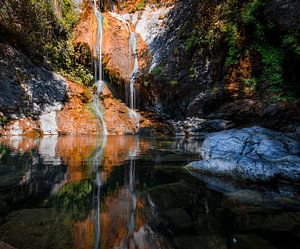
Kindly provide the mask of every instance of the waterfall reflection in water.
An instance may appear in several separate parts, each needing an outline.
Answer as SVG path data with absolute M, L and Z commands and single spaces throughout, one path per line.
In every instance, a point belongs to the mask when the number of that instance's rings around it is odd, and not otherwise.
M 209 249 L 222 248 L 245 248 L 256 249 L 283 248 L 296 249 L 299 244 L 299 237 L 296 231 L 299 227 L 300 213 L 298 199 L 292 197 L 295 186 L 280 186 L 276 189 L 247 185 L 237 185 L 224 180 L 201 176 L 193 177 L 181 167 L 192 160 L 198 159 L 198 150 L 201 140 L 151 139 L 132 136 L 110 136 L 104 137 L 72 136 L 46 137 L 41 139 L 23 138 L 0 138 L 0 240 L 20 249 L 27 248 L 71 248 L 82 249 L 101 248 L 140 249 L 205 248 Z

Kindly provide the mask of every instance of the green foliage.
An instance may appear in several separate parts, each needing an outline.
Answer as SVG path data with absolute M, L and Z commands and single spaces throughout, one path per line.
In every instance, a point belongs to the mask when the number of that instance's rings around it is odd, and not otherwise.
M 245 5 L 242 12 L 242 20 L 244 24 L 248 25 L 252 24 L 255 24 L 257 20 L 257 14 L 262 5 L 262 4 L 261 0 L 255 0 L 251 2 L 246 4 Z
M 180 30 L 180 37 L 186 40 L 185 51 L 196 60 L 195 55 L 216 56 L 222 51 L 226 51 L 224 63 L 228 68 L 237 65 L 243 67 L 248 60 L 241 61 L 241 59 L 250 59 L 250 63 L 253 63 L 251 74 L 248 79 L 243 79 L 245 85 L 254 89 L 263 89 L 267 88 L 269 97 L 274 96 L 283 100 L 291 100 L 289 89 L 289 85 L 296 83 L 285 82 L 284 73 L 284 63 L 286 59 L 299 56 L 300 52 L 300 25 L 294 27 L 285 34 L 279 33 L 275 24 L 267 20 L 264 13 L 264 6 L 266 2 L 262 0 L 249 0 L 245 1 L 231 0 L 224 0 L 214 4 L 210 2 L 205 4 L 203 8 L 200 7 L 201 12 L 201 16 L 198 22 L 191 27 L 192 31 L 185 32 L 190 29 Z M 189 66 L 189 75 L 192 79 L 193 74 L 193 70 Z M 262 88 L 258 88 L 261 84 Z M 201 53 L 196 52 L 201 51 Z
M 249 79 L 244 79 L 244 84 L 251 87 L 256 87 L 257 83 L 257 79 L 255 78 L 247 78 Z
M 0 157 L 2 157 L 9 152 L 9 150 L 5 145 L 1 144 L 0 145 Z
M 9 121 L 8 116 L 7 118 L 4 114 L 3 116 L 0 116 L 0 126 L 2 126 L 6 125 Z
M 220 90 L 218 87 L 214 86 L 211 91 L 211 95 L 214 95 L 215 96 L 219 94 Z
M 174 86 L 178 85 L 178 81 L 176 80 L 171 80 L 170 83 L 173 87 Z
M 139 11 L 144 9 L 146 4 L 146 0 L 141 0 L 136 6 L 136 10 Z
M 240 57 L 240 54 L 241 52 L 237 45 L 238 41 L 239 34 L 238 33 L 238 29 L 237 25 L 230 22 L 226 24 L 225 24 L 221 31 L 223 32 L 225 36 L 225 40 L 227 43 L 229 48 L 228 51 L 225 63 L 227 65 L 225 66 L 229 66 L 236 65 L 237 64 Z
M 51 63 L 55 70 L 74 81 L 87 85 L 91 85 L 93 79 L 92 70 L 91 72 L 92 64 L 91 66 L 92 57 L 91 52 L 87 44 L 76 44 L 74 47 L 73 42 L 69 41 L 67 42 L 58 42 L 55 44 L 49 44 L 49 49 L 48 54 L 51 59 Z
M 160 66 L 156 66 L 158 67 L 153 68 L 151 72 L 153 75 L 160 75 L 162 72 L 162 67 Z
M 300 26 L 295 29 L 296 30 L 292 29 L 283 37 L 283 46 L 293 51 L 298 55 L 300 55 Z
M 79 14 L 78 13 L 74 11 L 74 6 L 72 2 L 72 0 L 59 0 L 60 5 L 62 14 L 62 23 L 66 30 L 70 30 L 72 29 L 79 18 Z
M 150 73 L 146 73 L 141 75 L 141 80 L 142 84 L 146 87 L 149 87 L 151 85 L 152 79 L 152 75 Z
M 284 82 L 283 77 L 283 68 L 284 52 L 281 48 L 277 48 L 269 45 L 266 45 L 258 47 L 258 52 L 259 52 L 261 56 L 262 68 L 262 73 L 260 79 L 261 81 L 266 83 L 271 86 L 270 91 L 275 92 L 279 91 L 282 86 Z
M 50 64 L 55 71 L 75 81 L 89 85 L 92 80 L 92 76 L 91 55 L 89 49 L 81 50 L 71 42 L 73 37 L 73 29 L 79 17 L 79 13 L 74 10 L 73 0 L 58 0 L 57 4 L 53 6 L 53 1 L 41 0 L 4 0 L 3 8 L 0 13 L 0 35 L 10 43 L 23 51 L 35 63 L 39 65 L 46 64 Z M 85 56 L 84 60 L 81 55 Z
M 201 30 L 193 30 L 192 35 L 187 39 L 186 44 L 185 51 L 188 53 L 193 52 L 195 48 L 199 47 L 199 46 L 204 44 L 207 43 L 206 34 Z

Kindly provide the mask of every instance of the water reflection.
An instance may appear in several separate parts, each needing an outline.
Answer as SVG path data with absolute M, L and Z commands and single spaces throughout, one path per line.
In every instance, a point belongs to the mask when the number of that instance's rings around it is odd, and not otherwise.
M 133 136 L 110 136 L 106 137 L 86 136 L 56 136 L 38 139 L 14 137 L 10 138 L 0 138 L 0 240 L 20 249 L 24 248 L 101 249 L 177 249 L 204 248 L 208 249 L 223 248 L 245 248 L 252 249 L 287 248 L 296 249 L 300 241 L 299 231 L 300 225 L 300 208 L 299 187 L 286 185 L 269 187 L 252 185 L 234 184 L 221 179 L 196 175 L 192 176 L 182 167 L 192 160 L 197 160 L 201 140 L 171 139 L 166 138 L 150 139 Z

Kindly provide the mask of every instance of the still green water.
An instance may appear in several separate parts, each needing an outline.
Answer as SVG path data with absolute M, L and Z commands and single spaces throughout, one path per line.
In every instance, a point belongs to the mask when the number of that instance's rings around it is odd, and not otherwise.
M 110 136 L 106 138 L 83 136 L 63 136 L 38 139 L 14 137 L 0 139 L 0 240 L 18 249 L 91 249 L 174 249 L 269 249 L 276 248 L 297 249 L 300 244 L 300 208 L 299 185 L 285 183 L 264 185 L 258 184 L 238 184 L 226 180 L 188 172 L 184 167 L 190 161 L 199 160 L 200 139 L 146 138 L 131 136 Z

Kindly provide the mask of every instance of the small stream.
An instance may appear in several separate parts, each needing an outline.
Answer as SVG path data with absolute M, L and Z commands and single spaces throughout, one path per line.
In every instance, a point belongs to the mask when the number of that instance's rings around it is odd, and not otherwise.
M 194 160 L 199 160 L 199 148 L 202 141 L 197 139 L 153 138 L 146 138 L 135 136 L 53 136 L 39 139 L 15 137 L 0 139 L 0 240 L 18 249 L 41 249 L 45 248 L 66 249 L 113 249 L 230 249 L 294 249 L 299 248 L 300 236 L 300 207 L 299 203 L 300 186 L 290 185 L 285 183 L 269 186 L 257 184 L 240 184 L 223 179 L 191 173 L 184 169 L 185 165 Z

